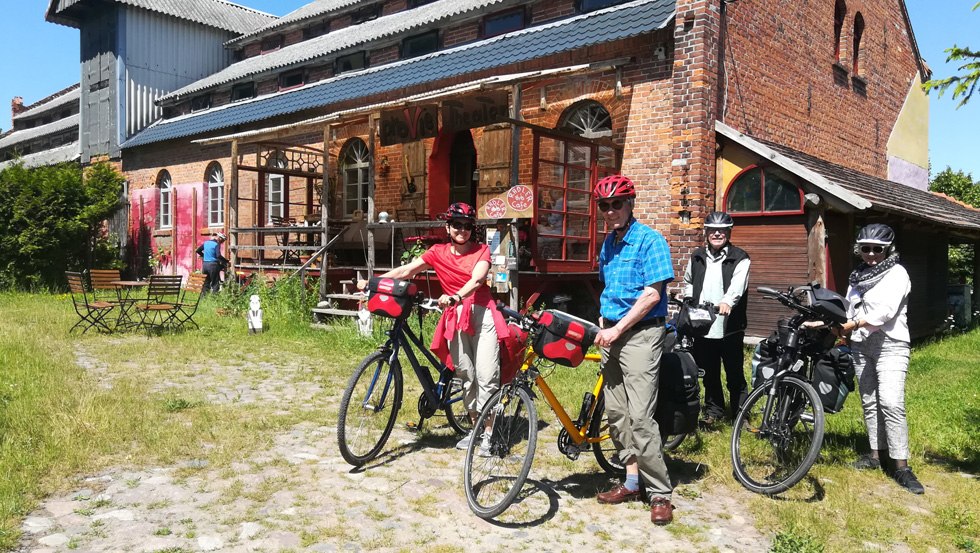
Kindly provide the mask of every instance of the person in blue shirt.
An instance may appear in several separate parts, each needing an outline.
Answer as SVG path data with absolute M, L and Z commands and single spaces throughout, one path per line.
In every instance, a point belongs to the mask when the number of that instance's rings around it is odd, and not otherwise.
M 220 272 L 229 265 L 228 260 L 222 256 L 220 251 L 221 245 L 226 239 L 226 235 L 219 231 L 213 235 L 211 239 L 203 243 L 195 252 L 203 258 L 202 272 L 206 275 L 202 293 L 217 292 L 220 290 Z
M 604 285 L 600 298 L 600 330 L 594 343 L 601 348 L 605 400 L 611 438 L 627 471 L 626 482 L 598 495 L 599 503 L 614 504 L 639 499 L 641 477 L 651 501 L 651 521 L 659 526 L 669 524 L 673 518 L 671 501 L 672 487 L 664 460 L 659 426 L 653 417 L 657 405 L 661 359 L 665 334 L 664 323 L 667 312 L 666 287 L 675 277 L 668 244 L 661 233 L 636 221 L 632 211 L 636 195 L 634 184 L 626 176 L 614 175 L 599 180 L 593 191 L 593 197 L 610 233 L 604 240 L 599 258 L 599 276 Z

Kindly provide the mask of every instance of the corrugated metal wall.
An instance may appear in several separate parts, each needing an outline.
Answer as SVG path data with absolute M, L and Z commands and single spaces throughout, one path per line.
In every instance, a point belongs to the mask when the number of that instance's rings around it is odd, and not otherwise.
M 125 6 L 121 11 L 120 42 L 125 47 L 121 50 L 125 96 L 122 106 L 123 119 L 119 139 L 125 140 L 160 117 L 161 111 L 153 102 L 160 96 L 221 70 L 231 63 L 231 53 L 222 48 L 222 44 L 234 36 L 226 32 L 179 20 L 148 11 Z

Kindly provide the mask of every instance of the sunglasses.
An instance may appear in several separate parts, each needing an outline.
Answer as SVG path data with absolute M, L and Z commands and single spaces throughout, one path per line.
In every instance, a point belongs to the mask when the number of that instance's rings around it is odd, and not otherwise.
M 626 201 L 619 199 L 615 199 L 610 202 L 606 201 L 599 201 L 597 205 L 600 211 L 605 212 L 612 210 L 620 210 L 624 205 Z
M 729 229 L 725 228 L 709 228 L 708 227 L 707 232 L 708 236 L 718 234 L 723 235 L 727 235 L 729 231 Z
M 861 246 L 860 251 L 865 254 L 876 253 L 874 254 L 879 254 L 883 253 L 885 248 L 879 245 L 874 246 Z
M 467 231 L 473 231 L 475 227 L 474 223 L 461 221 L 452 221 L 448 224 L 454 229 L 460 231 L 460 230 Z

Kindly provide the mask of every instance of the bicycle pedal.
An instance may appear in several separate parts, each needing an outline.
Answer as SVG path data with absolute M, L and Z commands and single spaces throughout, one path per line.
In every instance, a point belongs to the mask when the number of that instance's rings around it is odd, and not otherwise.
M 411 421 L 406 423 L 406 429 L 410 431 L 410 432 L 414 432 L 416 433 L 421 431 L 422 425 L 421 423 L 416 423 Z

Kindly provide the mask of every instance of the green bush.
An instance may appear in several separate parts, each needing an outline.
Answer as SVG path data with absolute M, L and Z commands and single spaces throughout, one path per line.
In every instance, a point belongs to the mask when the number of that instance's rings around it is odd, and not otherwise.
M 0 289 L 60 289 L 64 287 L 64 271 L 112 265 L 119 258 L 102 224 L 118 209 L 123 180 L 122 175 L 106 164 L 95 164 L 84 172 L 76 165 L 67 163 L 49 167 L 27 168 L 18 163 L 0 171 Z

